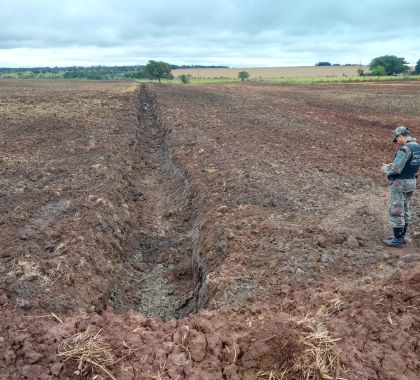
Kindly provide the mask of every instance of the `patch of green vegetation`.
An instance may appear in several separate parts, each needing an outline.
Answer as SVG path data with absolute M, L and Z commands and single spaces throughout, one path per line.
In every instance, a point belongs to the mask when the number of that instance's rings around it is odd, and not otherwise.
M 203 173 L 207 174 L 211 174 L 217 171 L 217 169 L 213 167 L 204 167 L 202 170 Z
M 191 78 L 190 81 L 190 83 L 194 84 L 215 84 L 220 83 L 218 84 L 227 83 L 231 83 L 240 82 L 240 79 L 238 78 Z
M 416 75 L 406 75 L 398 76 L 392 75 L 394 76 L 381 76 L 379 77 L 375 76 L 331 77 L 297 77 L 263 78 L 250 78 L 247 82 L 252 82 L 278 84 L 307 84 L 330 83 L 342 83 L 365 82 L 390 81 L 413 80 L 420 80 L 420 76 Z M 215 84 L 238 83 L 242 81 L 238 78 L 200 78 L 198 79 L 193 77 L 188 79 L 190 84 Z M 171 84 L 179 84 L 179 81 L 175 80 L 163 80 L 162 83 Z M 139 82 L 150 82 L 150 80 L 144 79 L 139 80 Z
M 189 78 L 189 84 L 214 84 L 235 83 L 239 83 L 240 81 L 239 79 L 233 78 L 235 79 L 225 78 L 198 78 L 200 79 L 193 78 Z M 164 78 L 161 82 L 161 83 L 170 84 L 180 84 L 180 79 L 168 80 L 164 80 Z M 135 81 L 141 83 L 145 83 L 156 82 L 156 80 L 144 79 L 139 79 Z
M 266 78 L 259 81 L 266 83 L 273 83 L 296 84 L 305 84 L 328 83 L 340 83 L 363 82 L 390 81 L 413 80 L 420 80 L 419 76 L 406 75 L 402 76 L 384 76 L 376 77 L 372 76 L 342 77 L 296 77 L 284 78 Z

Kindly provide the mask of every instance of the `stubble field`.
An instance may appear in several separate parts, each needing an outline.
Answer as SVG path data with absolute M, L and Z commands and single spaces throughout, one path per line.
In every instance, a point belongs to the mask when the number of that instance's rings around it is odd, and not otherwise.
M 396 124 L 405 123 L 415 135 L 420 132 L 420 83 L 408 82 L 319 85 L 141 85 L 124 82 L 50 82 L 0 81 L 0 145 L 2 149 L 0 187 L 0 379 L 108 378 L 125 379 L 418 379 L 420 375 L 419 347 L 420 305 L 419 207 L 415 209 L 409 244 L 400 250 L 384 247 L 380 241 L 389 232 L 386 217 L 387 183 L 379 169 L 379 160 L 390 161 L 394 150 L 391 133 Z M 82 343 L 87 336 L 101 349 L 95 357 Z
M 190 75 L 194 78 L 238 78 L 238 72 L 245 71 L 250 74 L 250 78 L 288 78 L 311 77 L 354 77 L 358 76 L 357 70 L 361 69 L 368 74 L 369 70 L 369 66 L 361 66 L 306 66 L 284 67 L 241 68 L 206 68 L 184 69 L 177 69 L 172 72 L 175 77 L 177 77 L 183 74 Z

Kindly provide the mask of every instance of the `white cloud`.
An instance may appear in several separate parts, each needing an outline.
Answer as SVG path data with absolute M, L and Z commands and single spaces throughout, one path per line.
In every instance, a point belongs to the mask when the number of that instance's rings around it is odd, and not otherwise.
M 230 0 L 175 1 L 161 0 L 128 0 L 124 1 L 106 0 L 69 0 L 65 1 L 47 0 L 16 0 L 3 4 L 0 14 L 0 66 L 120 64 L 145 63 L 150 59 L 160 59 L 177 64 L 223 64 L 239 66 L 289 65 L 304 64 L 311 65 L 320 60 L 326 60 L 335 63 L 368 63 L 375 56 L 389 54 L 403 56 L 413 65 L 420 57 L 420 45 L 416 37 L 420 34 L 420 3 L 416 0 L 368 0 L 356 2 L 325 0 L 314 1 L 304 0 L 285 1 L 277 0 Z

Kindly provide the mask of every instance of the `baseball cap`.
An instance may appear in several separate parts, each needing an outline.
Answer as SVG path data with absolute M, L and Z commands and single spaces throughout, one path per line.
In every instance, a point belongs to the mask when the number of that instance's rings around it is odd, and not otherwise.
M 397 141 L 397 137 L 401 135 L 408 135 L 409 133 L 409 129 L 406 127 L 402 125 L 400 125 L 393 131 L 394 137 L 393 142 L 395 142 Z

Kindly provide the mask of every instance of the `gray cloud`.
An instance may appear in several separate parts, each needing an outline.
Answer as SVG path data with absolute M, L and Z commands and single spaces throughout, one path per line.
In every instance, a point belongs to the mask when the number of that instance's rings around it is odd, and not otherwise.
M 46 65 L 62 64 L 67 61 L 71 64 L 106 64 L 145 63 L 148 59 L 159 58 L 175 63 L 231 64 L 244 66 L 273 64 L 277 65 L 312 64 L 318 60 L 326 60 L 342 63 L 362 61 L 367 64 L 373 56 L 388 54 L 403 56 L 413 64 L 420 56 L 420 49 L 417 37 L 420 33 L 420 2 L 416 0 L 368 0 L 356 2 L 326 0 L 322 1 L 296 0 L 287 2 L 279 0 L 189 1 L 178 2 L 163 0 L 118 1 L 112 0 L 70 0 L 66 1 L 46 0 L 16 0 L 2 5 L 0 13 L 0 66 L 40 64 L 42 54 Z M 21 60 L 26 53 L 26 59 Z

